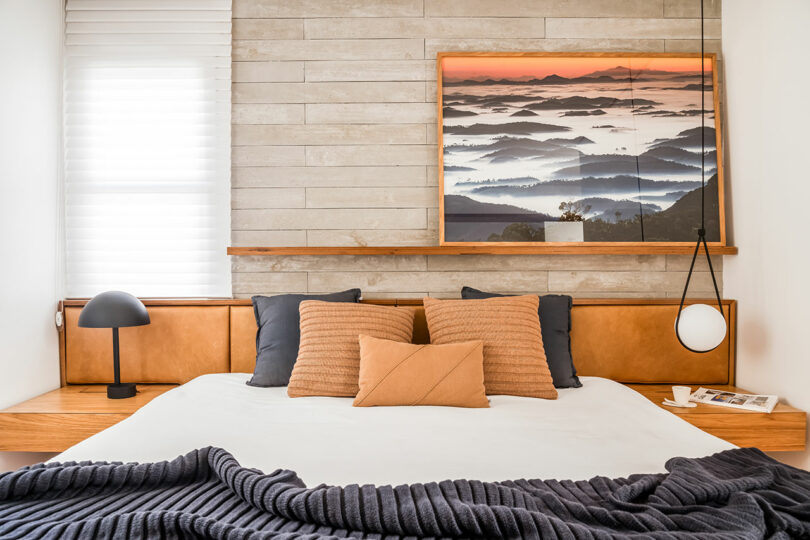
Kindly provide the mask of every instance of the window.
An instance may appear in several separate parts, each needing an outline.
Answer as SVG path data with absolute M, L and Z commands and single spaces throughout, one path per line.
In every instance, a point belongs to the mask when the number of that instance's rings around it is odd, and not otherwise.
M 230 71 L 231 12 L 229 0 L 68 0 L 66 6 L 65 85 L 64 94 L 66 296 L 84 297 L 115 288 L 147 297 L 214 297 L 231 295 L 229 262 L 225 252 L 230 236 Z

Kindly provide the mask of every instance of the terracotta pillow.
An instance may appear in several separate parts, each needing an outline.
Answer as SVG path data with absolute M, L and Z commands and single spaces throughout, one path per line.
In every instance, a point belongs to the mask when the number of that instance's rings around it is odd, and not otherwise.
M 369 406 L 426 405 L 466 407 L 489 407 L 484 385 L 483 368 L 483 342 L 475 341 L 445 345 L 407 344 L 361 335 L 359 339 L 360 347 L 360 359 L 359 392 L 353 403 L 354 406 Z
M 314 301 L 303 301 L 300 305 L 300 325 L 301 337 L 297 359 L 294 365 L 288 387 L 288 395 L 292 397 L 313 396 L 339 396 L 352 397 L 357 395 L 360 361 L 359 338 L 361 334 L 410 344 L 413 332 L 414 310 L 384 306 Z
M 483 352 L 484 380 L 487 394 L 492 395 L 500 394 L 555 399 L 557 395 L 543 349 L 541 329 L 537 313 L 539 302 L 537 295 L 529 296 L 503 297 L 477 300 L 439 300 L 431 298 L 423 299 L 432 344 L 456 343 L 473 340 L 483 340 Z

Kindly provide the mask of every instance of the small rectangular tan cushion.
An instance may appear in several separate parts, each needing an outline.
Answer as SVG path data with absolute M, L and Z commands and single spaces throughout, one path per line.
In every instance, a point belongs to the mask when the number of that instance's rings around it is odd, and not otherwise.
M 359 392 L 353 403 L 354 406 L 375 406 L 424 405 L 489 408 L 484 384 L 483 367 L 483 343 L 479 341 L 443 345 L 407 344 L 361 335 L 359 340 L 360 346 L 360 359 Z
M 483 340 L 484 378 L 487 395 L 510 395 L 554 399 L 558 396 L 547 363 L 544 351 L 539 320 L 537 314 L 539 299 L 534 295 L 512 297 L 503 297 L 475 300 L 439 300 L 427 297 L 424 302 L 431 342 L 435 344 L 455 343 L 474 340 Z
M 302 301 L 299 308 L 301 337 L 298 354 L 288 386 L 288 395 L 292 397 L 315 396 L 335 396 L 354 397 L 358 391 L 360 357 L 359 338 L 361 334 L 410 344 L 413 332 L 414 311 L 386 306 L 316 301 Z

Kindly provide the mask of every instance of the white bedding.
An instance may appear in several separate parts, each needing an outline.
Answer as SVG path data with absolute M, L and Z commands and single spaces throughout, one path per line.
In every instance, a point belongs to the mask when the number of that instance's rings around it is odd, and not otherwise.
M 205 375 L 156 398 L 131 417 L 66 450 L 51 461 L 161 461 L 210 445 L 227 449 L 245 466 L 269 472 L 281 467 L 295 470 L 310 487 L 320 483 L 343 485 L 354 483 L 395 484 L 465 478 L 492 481 L 525 478 L 586 479 L 597 475 L 616 477 L 638 473 L 663 472 L 666 460 L 674 456 L 698 457 L 735 447 L 700 430 L 649 402 L 646 398 L 620 384 L 602 378 L 582 377 L 583 388 L 560 390 L 557 401 L 507 396 L 490 396 L 490 409 L 469 409 L 442 407 L 390 407 L 352 408 L 350 398 L 288 398 L 285 388 L 257 388 L 245 386 L 248 374 Z

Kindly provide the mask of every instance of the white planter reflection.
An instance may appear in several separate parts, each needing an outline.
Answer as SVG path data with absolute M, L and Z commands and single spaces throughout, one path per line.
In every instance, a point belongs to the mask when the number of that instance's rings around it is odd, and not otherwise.
M 584 242 L 584 222 L 568 222 L 552 221 L 550 222 L 544 222 L 545 230 L 545 242 Z

